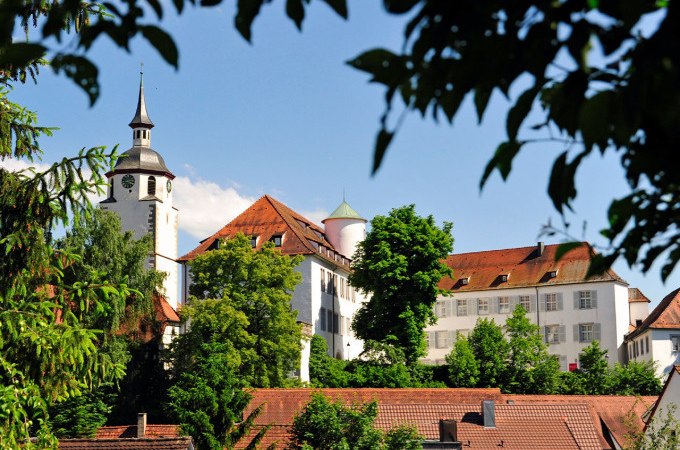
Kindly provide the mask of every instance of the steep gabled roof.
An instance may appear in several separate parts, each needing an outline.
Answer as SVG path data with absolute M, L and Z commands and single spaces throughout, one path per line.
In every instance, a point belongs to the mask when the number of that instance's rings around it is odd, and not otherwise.
M 542 286 L 593 282 L 612 281 L 627 285 L 611 268 L 602 274 L 585 279 L 593 250 L 587 242 L 582 242 L 579 246 L 566 253 L 559 261 L 555 261 L 556 253 L 560 244 L 496 250 L 456 254 L 448 256 L 444 262 L 454 271 L 452 278 L 446 277 L 439 282 L 439 287 L 457 292 L 537 286 Z M 556 271 L 556 276 L 552 279 L 548 273 Z M 502 281 L 501 275 L 507 275 L 507 281 Z
M 650 303 L 650 300 L 637 288 L 628 288 L 628 299 L 629 303 Z
M 137 425 L 121 425 L 119 426 L 106 426 L 98 428 L 95 437 L 98 439 L 109 439 L 132 438 L 137 438 Z M 181 436 L 179 425 L 169 424 L 147 424 L 145 430 L 145 438 L 153 439 L 158 438 L 173 438 Z
M 287 255 L 307 255 L 316 254 L 321 258 L 333 264 L 349 267 L 350 260 L 345 256 L 339 255 L 333 246 L 328 240 L 323 229 L 311 221 L 270 196 L 265 194 L 242 213 L 217 232 L 205 240 L 196 248 L 178 259 L 178 261 L 189 261 L 208 250 L 214 248 L 215 241 L 242 233 L 247 236 L 257 236 L 257 250 L 274 236 L 283 236 L 281 252 Z
M 178 438 L 132 439 L 60 439 L 57 447 L 61 450 L 146 450 L 194 450 L 191 437 L 176 437 Z
M 626 341 L 639 335 L 648 329 L 680 329 L 680 287 L 667 295 L 642 322 L 637 328 L 626 336 Z

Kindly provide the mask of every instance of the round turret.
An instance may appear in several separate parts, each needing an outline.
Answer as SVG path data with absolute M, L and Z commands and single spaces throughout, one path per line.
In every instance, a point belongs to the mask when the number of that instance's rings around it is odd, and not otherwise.
M 352 258 L 356 250 L 357 244 L 365 239 L 366 229 L 366 219 L 362 218 L 344 199 L 343 201 L 330 216 L 322 221 L 325 227 L 326 236 L 330 242 L 338 252 L 347 257 Z

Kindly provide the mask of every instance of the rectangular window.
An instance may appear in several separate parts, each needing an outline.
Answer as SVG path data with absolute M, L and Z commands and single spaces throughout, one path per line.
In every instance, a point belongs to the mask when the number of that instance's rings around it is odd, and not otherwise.
M 523 295 L 519 297 L 519 303 L 527 312 L 531 310 L 531 297 L 527 295 Z
M 671 347 L 672 352 L 680 352 L 680 335 L 672 335 L 671 338 L 671 343 L 672 349 Z
M 447 308 L 447 303 L 449 303 L 445 300 L 441 300 L 436 302 L 435 309 L 435 313 L 436 317 L 440 318 L 447 317 L 448 313 Z
M 594 339 L 593 328 L 593 324 L 579 324 L 579 341 L 582 342 L 592 342 Z
M 551 294 L 546 294 L 545 299 L 545 310 L 548 311 L 556 311 L 558 310 L 557 299 L 557 294 L 553 293 Z
M 250 238 L 250 242 L 251 248 L 255 248 L 257 244 L 257 236 L 251 236 Z
M 481 315 L 488 315 L 489 313 L 489 299 L 487 298 L 482 298 L 478 299 L 478 314 Z
M 326 291 L 326 272 L 324 268 L 321 268 L 320 271 L 320 277 L 321 287 L 321 291 L 324 292 Z
M 592 291 L 579 291 L 578 296 L 579 294 L 579 309 L 591 309 L 593 308 L 592 301 Z
M 509 297 L 505 296 L 507 297 L 499 297 L 498 300 L 498 312 L 502 314 L 509 313 L 510 311 L 510 301 Z
M 560 343 L 560 325 L 548 325 L 544 327 L 545 335 L 545 342 L 549 344 L 556 344 Z
M 333 294 L 333 273 L 329 271 L 327 271 L 327 286 L 326 284 L 327 293 L 332 294 Z
M 275 247 L 281 247 L 282 243 L 282 235 L 275 235 L 271 237 L 270 241 L 274 243 Z
M 443 349 L 448 348 L 448 338 L 449 334 L 448 331 L 443 330 L 445 331 L 436 331 L 435 336 L 435 345 L 437 349 Z
M 323 308 L 320 308 L 319 323 L 320 329 L 325 332 L 327 328 L 326 323 L 326 309 L 322 307 Z
M 467 300 L 463 299 L 458 299 L 457 302 L 457 315 L 460 316 L 467 316 Z
M 336 313 L 334 313 L 333 316 L 333 332 L 337 334 L 338 333 L 340 332 L 339 327 L 339 315 Z
M 649 336 L 647 336 L 645 340 L 646 353 L 649 353 Z
M 327 310 L 327 331 L 332 333 L 334 332 L 333 327 L 333 313 L 331 309 Z

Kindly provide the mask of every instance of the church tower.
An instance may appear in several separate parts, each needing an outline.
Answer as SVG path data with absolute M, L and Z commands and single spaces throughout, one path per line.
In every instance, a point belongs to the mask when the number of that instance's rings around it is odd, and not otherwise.
M 147 113 L 142 75 L 136 112 L 129 125 L 132 129 L 133 147 L 121 154 L 113 170 L 107 173 L 109 188 L 108 198 L 100 203 L 102 208 L 116 212 L 120 216 L 123 230 L 133 232 L 136 238 L 151 234 L 153 241 L 153 251 L 148 260 L 148 267 L 167 273 L 162 294 L 173 308 L 178 309 L 178 265 L 176 261 L 178 249 L 178 210 L 173 206 L 172 181 L 175 177 L 167 167 L 161 155 L 150 147 L 151 139 L 151 130 L 154 126 Z

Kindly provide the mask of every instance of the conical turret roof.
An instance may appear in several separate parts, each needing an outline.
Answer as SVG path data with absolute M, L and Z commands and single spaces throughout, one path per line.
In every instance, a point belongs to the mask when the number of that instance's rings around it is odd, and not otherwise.
M 331 215 L 322 221 L 324 224 L 326 220 L 333 219 L 357 219 L 366 222 L 366 220 L 357 213 L 345 200 L 330 214 Z
M 146 109 L 144 92 L 143 79 L 143 73 L 140 79 L 140 84 L 138 101 L 136 110 L 135 115 L 129 125 L 132 128 L 142 127 L 147 128 L 153 128 L 154 124 L 149 117 Z

